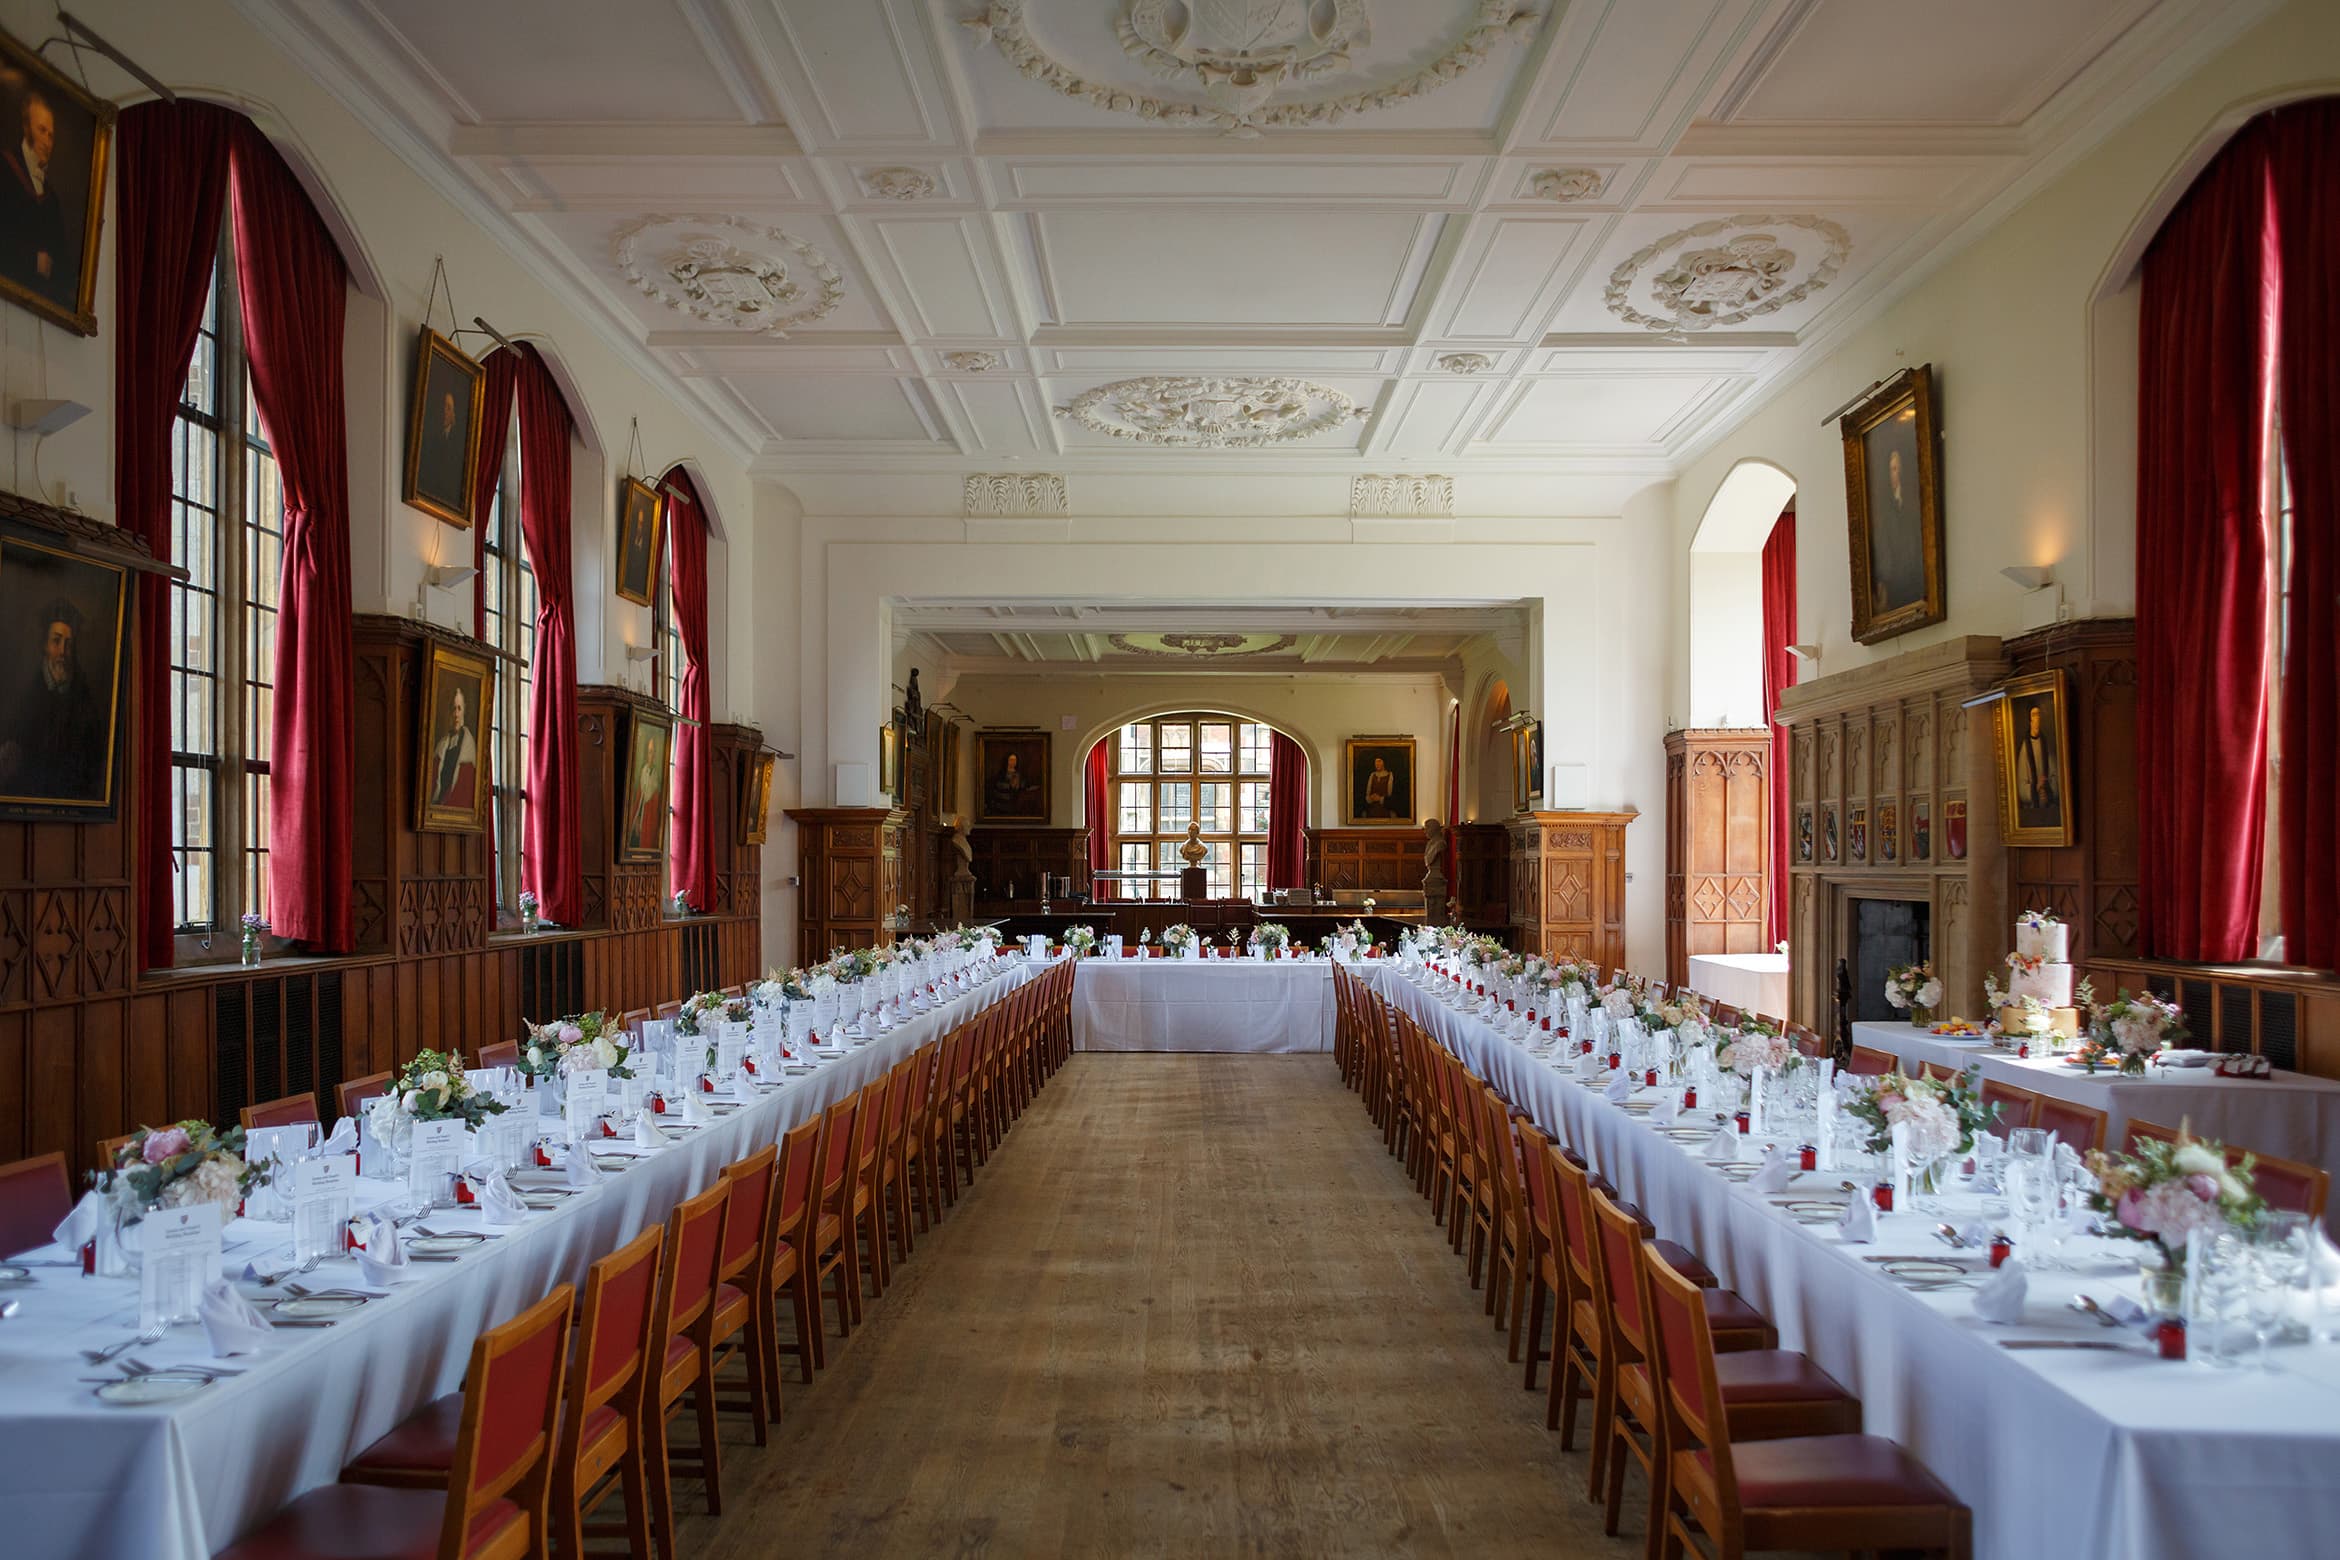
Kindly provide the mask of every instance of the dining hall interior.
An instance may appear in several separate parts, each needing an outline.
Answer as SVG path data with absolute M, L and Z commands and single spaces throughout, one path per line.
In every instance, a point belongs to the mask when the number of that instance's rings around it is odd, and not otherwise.
M 2340 183 L 2340 5 L 2296 0 L 105 0 L 0 0 L 0 734 L 0 1549 L 27 1560 L 976 1554 L 2191 1557 L 2318 1554 L 2340 1527 L 2340 871 Z

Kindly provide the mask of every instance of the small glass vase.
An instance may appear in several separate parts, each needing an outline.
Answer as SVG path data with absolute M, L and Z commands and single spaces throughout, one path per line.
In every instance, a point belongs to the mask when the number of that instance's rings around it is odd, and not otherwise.
M 240 965 L 247 968 L 258 968 L 262 962 L 262 940 L 260 932 L 255 929 L 246 929 L 241 933 L 240 954 Z
M 539 917 L 537 908 L 533 905 L 522 907 L 519 913 L 520 926 L 523 933 L 532 934 L 538 930 Z
M 1909 1021 L 1912 1027 L 1923 1029 L 1930 1027 L 1933 1021 L 1933 1009 L 1913 1003 L 1909 1009 Z
M 2182 1264 L 2174 1262 L 2159 1263 L 2139 1263 L 2140 1301 L 2151 1313 L 2161 1317 L 2176 1317 L 2183 1313 L 2186 1271 Z

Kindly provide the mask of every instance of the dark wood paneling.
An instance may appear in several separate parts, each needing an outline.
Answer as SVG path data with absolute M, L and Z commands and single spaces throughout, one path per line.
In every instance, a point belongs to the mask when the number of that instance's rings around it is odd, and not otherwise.
M 1761 727 L 1679 730 L 1666 735 L 1667 794 L 1665 882 L 1667 982 L 1687 980 L 1687 959 L 1695 954 L 1764 952 L 1770 887 L 1769 732 Z
M 1307 833 L 1307 872 L 1309 885 L 1329 892 L 1403 890 L 1419 892 L 1424 878 L 1424 833 L 1420 828 L 1311 829 Z
M 787 815 L 798 824 L 800 899 L 798 963 L 808 963 L 835 951 L 880 945 L 892 941 L 894 908 L 905 901 L 900 898 L 903 815 L 890 808 L 792 809 Z
M 1453 829 L 1456 869 L 1448 894 L 1461 908 L 1462 923 L 1475 930 L 1498 931 L 1509 928 L 1511 854 L 1509 833 L 1505 824 L 1463 823 Z M 1430 919 L 1442 922 L 1446 913 L 1441 906 Z
M 986 916 L 1039 906 L 1039 881 L 1043 873 L 1073 878 L 1076 896 L 1089 890 L 1086 828 L 1006 827 L 978 827 L 969 832 L 977 912 Z
M 1611 969 L 1624 966 L 1626 831 L 1637 813 L 1553 812 L 1517 814 L 1507 825 L 1511 845 L 1510 922 L 1516 951 L 1550 958 L 1577 958 Z

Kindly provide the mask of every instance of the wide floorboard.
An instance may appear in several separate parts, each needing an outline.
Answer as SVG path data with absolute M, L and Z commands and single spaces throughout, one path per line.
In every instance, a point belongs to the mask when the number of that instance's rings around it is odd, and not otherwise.
M 727 1434 L 724 1516 L 684 1521 L 681 1553 L 713 1559 L 773 1555 L 1639 1554 L 1641 1485 L 1630 1483 L 1624 1537 L 1608 1540 L 1583 1492 L 1584 1454 L 1562 1455 L 1452 1254 L 1327 1057 L 1077 1054 L 1044 1091 L 950 1219 L 926 1241 L 816 1385 L 791 1384 L 768 1450 Z

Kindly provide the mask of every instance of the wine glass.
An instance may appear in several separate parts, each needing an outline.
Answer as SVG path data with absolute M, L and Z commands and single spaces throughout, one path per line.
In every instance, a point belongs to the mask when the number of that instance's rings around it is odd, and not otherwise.
M 2006 1169 L 2005 1180 L 2011 1217 L 2018 1227 L 2018 1247 L 2035 1267 L 2043 1264 L 2046 1255 L 2040 1233 L 2054 1213 L 2055 1188 L 2050 1165 L 2037 1156 L 2022 1155 L 2011 1158 Z

